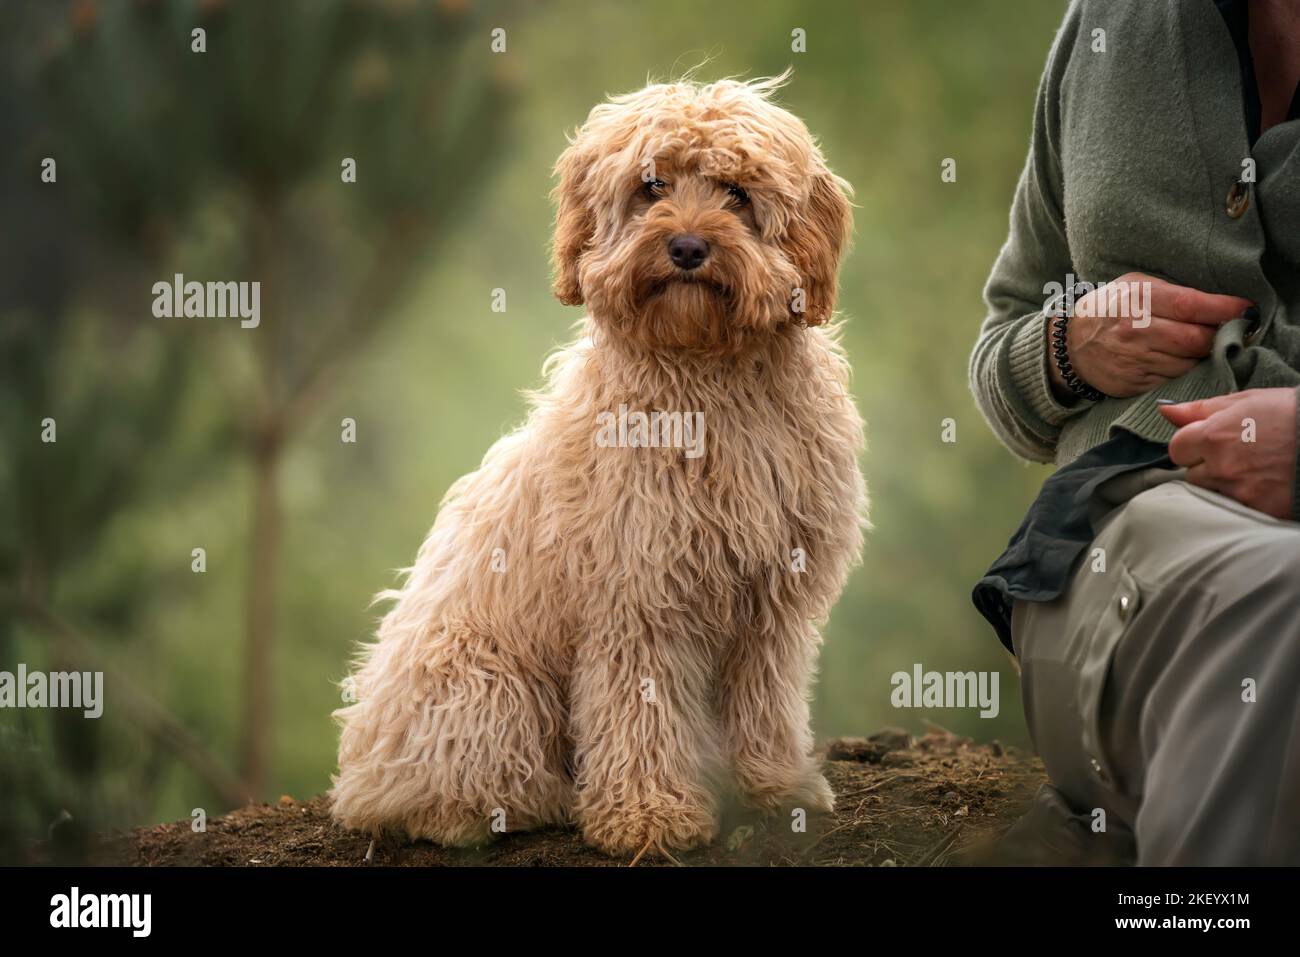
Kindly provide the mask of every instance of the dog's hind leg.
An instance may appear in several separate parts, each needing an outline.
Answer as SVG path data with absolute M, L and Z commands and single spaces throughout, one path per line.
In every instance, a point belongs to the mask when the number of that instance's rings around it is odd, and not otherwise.
M 810 726 L 809 706 L 810 684 L 820 639 L 816 627 L 793 608 L 762 598 L 748 630 L 735 639 L 724 658 L 719 684 L 720 715 L 729 756 L 740 793 L 747 803 L 770 812 L 790 808 L 802 808 L 808 811 L 831 811 L 835 800 L 813 754 L 814 744 Z
M 335 713 L 342 725 L 338 772 L 332 794 L 334 814 L 343 824 L 373 833 L 390 829 L 451 846 L 479 844 L 500 832 L 512 832 L 566 820 L 572 801 L 572 782 L 566 766 L 566 691 L 556 671 L 522 655 L 505 651 L 506 644 L 459 622 L 422 636 L 384 635 L 354 679 L 359 701 Z

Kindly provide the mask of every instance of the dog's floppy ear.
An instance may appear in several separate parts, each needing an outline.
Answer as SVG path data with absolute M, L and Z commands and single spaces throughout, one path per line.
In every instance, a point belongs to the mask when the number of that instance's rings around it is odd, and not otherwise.
M 811 178 L 809 195 L 800 215 L 789 224 L 787 238 L 790 254 L 803 279 L 804 311 L 797 315 L 809 326 L 821 325 L 831 317 L 836 303 L 839 263 L 852 229 L 851 207 L 845 193 L 849 185 L 825 168 Z
M 567 305 L 581 305 L 584 300 L 578 276 L 578 262 L 582 252 L 593 236 L 595 225 L 586 184 L 591 158 L 578 138 L 562 153 L 555 166 L 555 173 L 560 179 L 551 194 L 557 205 L 556 226 L 553 240 L 552 255 L 554 271 L 554 293 L 561 302 Z

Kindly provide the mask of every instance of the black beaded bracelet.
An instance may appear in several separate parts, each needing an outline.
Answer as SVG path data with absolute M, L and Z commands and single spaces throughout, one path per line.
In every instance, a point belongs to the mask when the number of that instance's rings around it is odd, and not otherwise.
M 1051 335 L 1053 360 L 1065 384 L 1072 393 L 1090 401 L 1099 401 L 1105 398 L 1105 394 L 1084 382 L 1073 369 L 1068 356 L 1067 332 L 1070 315 L 1062 314 L 1053 318 Z

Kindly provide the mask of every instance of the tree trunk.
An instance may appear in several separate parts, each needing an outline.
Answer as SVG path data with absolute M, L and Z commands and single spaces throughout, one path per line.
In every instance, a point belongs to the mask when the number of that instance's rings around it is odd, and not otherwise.
M 250 540 L 245 673 L 246 691 L 241 767 L 248 792 L 256 799 L 265 786 L 270 752 L 273 744 L 274 662 L 278 592 L 277 573 L 281 520 L 278 484 L 281 445 L 275 438 L 260 442 L 253 457 L 254 479 L 254 509 Z

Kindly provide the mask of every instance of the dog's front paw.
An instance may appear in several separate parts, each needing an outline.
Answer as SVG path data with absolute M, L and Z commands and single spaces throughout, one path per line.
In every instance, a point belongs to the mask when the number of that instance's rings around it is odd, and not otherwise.
M 586 842 L 612 856 L 638 855 L 642 853 L 661 855 L 673 850 L 687 850 L 710 843 L 717 835 L 719 826 L 716 813 L 710 804 L 665 803 L 661 802 L 631 807 L 620 805 L 588 809 L 580 815 L 580 824 L 583 837 Z
M 363 800 L 346 790 L 337 788 L 331 794 L 333 816 L 343 827 L 376 836 L 387 833 L 399 833 L 412 840 L 427 840 L 446 847 L 472 847 L 489 843 L 493 837 L 490 818 L 459 802 L 428 798 L 406 807 L 398 807 L 375 800 Z
M 408 812 L 401 825 L 411 840 L 428 840 L 448 848 L 477 847 L 490 843 L 494 837 L 489 816 L 475 811 L 468 806 L 454 801 L 434 801 L 424 807 Z
M 799 808 L 812 813 L 828 813 L 833 811 L 835 802 L 834 792 L 825 778 L 818 770 L 811 768 L 791 776 L 742 777 L 741 788 L 745 802 L 751 806 L 767 813 L 775 813 L 783 810 Z

